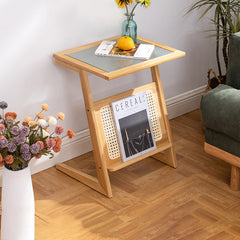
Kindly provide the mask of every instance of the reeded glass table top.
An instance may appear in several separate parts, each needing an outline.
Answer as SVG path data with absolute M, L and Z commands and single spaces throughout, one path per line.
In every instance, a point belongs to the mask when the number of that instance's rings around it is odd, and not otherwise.
M 135 65 L 136 64 L 146 61 L 172 53 L 172 51 L 159 47 L 155 45 L 155 48 L 149 60 L 128 59 L 126 58 L 119 57 L 103 56 L 99 56 L 95 55 L 95 52 L 99 45 L 87 48 L 77 51 L 65 54 L 66 55 L 73 58 L 83 62 L 97 68 L 109 73 L 120 69 Z M 146 42 L 138 40 L 138 43 L 146 43 Z

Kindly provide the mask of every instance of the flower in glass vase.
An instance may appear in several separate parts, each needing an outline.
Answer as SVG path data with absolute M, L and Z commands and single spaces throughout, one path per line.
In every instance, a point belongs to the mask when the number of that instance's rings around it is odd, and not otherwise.
M 7 169 L 15 171 L 23 169 L 27 167 L 31 159 L 35 158 L 39 159 L 44 155 L 49 156 L 51 159 L 57 151 L 58 153 L 61 149 L 61 145 L 62 141 L 60 137 L 64 132 L 64 130 L 62 126 L 58 124 L 59 121 L 63 121 L 65 117 L 64 113 L 61 112 L 56 115 L 58 117 L 50 116 L 45 120 L 44 113 L 49 110 L 49 106 L 46 104 L 41 104 L 41 111 L 37 113 L 34 118 L 27 116 L 24 121 L 17 121 L 17 114 L 14 112 L 6 112 L 4 115 L 4 111 L 8 105 L 6 102 L 2 101 L 0 104 L 0 109 L 2 109 L 2 113 L 0 115 L 0 166 L 4 165 Z M 70 138 L 74 137 L 74 132 L 68 129 L 66 135 Z
M 122 25 L 121 36 L 128 36 L 132 38 L 134 42 L 135 43 L 136 43 L 137 35 L 137 25 L 133 18 L 136 7 L 140 4 L 140 5 L 145 7 L 146 8 L 150 6 L 151 2 L 150 0 L 135 0 L 135 4 L 134 5 L 132 0 L 115 0 L 118 5 L 119 8 L 124 8 L 126 9 L 126 13 L 125 14 L 127 18 L 123 23 Z

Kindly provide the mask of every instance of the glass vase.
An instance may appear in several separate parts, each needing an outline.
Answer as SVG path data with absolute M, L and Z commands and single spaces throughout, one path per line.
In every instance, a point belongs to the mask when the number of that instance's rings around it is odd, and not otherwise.
M 128 36 L 132 38 L 135 44 L 137 41 L 137 25 L 135 21 L 133 19 L 133 15 L 130 15 L 132 16 L 126 14 L 126 18 L 122 24 L 121 35 L 122 36 Z

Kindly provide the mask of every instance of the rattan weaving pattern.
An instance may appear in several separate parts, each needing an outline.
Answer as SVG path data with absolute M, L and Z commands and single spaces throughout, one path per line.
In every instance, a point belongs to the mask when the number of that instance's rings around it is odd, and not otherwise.
M 115 125 L 110 105 L 105 105 L 107 106 L 103 106 L 100 110 L 100 114 L 102 122 L 103 129 L 107 146 L 108 154 L 110 159 L 115 159 L 120 157 L 120 150 L 116 132 L 115 127 Z M 147 90 L 146 93 L 147 98 L 150 117 L 151 122 L 155 141 L 159 141 L 162 137 L 162 133 L 159 119 L 160 119 L 159 113 L 158 113 L 156 105 L 156 98 L 151 90 Z

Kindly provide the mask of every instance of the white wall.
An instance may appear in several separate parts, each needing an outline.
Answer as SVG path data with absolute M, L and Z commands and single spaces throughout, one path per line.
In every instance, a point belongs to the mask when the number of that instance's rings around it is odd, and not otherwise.
M 38 1 L 26 0 L 16 1 L 0 0 L 0 81 L 1 85 L 0 99 L 8 102 L 9 106 L 8 111 L 16 111 L 21 119 L 28 115 L 33 115 L 39 110 L 41 103 L 48 103 L 50 107 L 51 116 L 60 111 L 66 113 L 66 119 L 62 125 L 66 128 L 72 128 L 76 133 L 88 128 L 78 73 L 63 68 L 55 63 L 52 54 L 57 52 L 120 34 L 121 23 L 124 19 L 123 10 L 117 7 L 115 0 L 90 0 L 86 1 L 80 0 L 42 0 Z M 205 21 L 197 22 L 199 16 L 196 12 L 184 17 L 185 13 L 193 1 L 187 0 L 171 0 L 167 1 L 159 0 L 152 0 L 152 5 L 147 9 L 139 6 L 136 10 L 135 19 L 138 25 L 138 35 L 145 38 L 185 51 L 186 57 L 161 65 L 160 70 L 166 99 L 171 98 L 207 84 L 206 75 L 208 68 L 215 66 L 215 58 L 214 39 L 209 39 L 203 31 L 211 27 Z M 99 99 L 142 84 L 151 80 L 149 70 L 145 70 L 138 73 L 108 82 L 89 73 L 89 77 L 94 99 Z
M 196 1 L 190 0 L 175 0 L 165 1 L 161 0 L 157 1 L 156 0 L 152 2 L 152 6 L 148 9 L 140 8 L 135 18 L 138 24 L 139 30 L 139 35 L 187 52 L 185 57 L 160 66 L 160 69 L 165 96 L 167 98 L 175 96 L 203 85 L 207 84 L 207 72 L 210 67 L 215 67 L 215 42 L 214 38 L 208 38 L 209 34 L 204 31 L 214 28 L 209 23 L 209 19 L 198 21 L 201 12 L 196 11 L 184 16 L 189 8 Z

